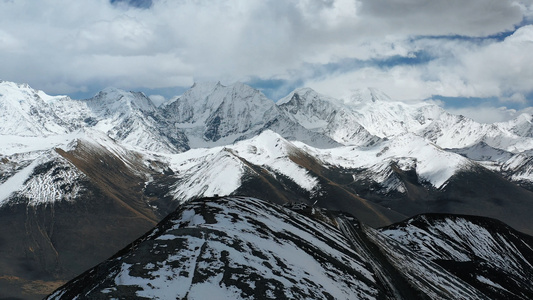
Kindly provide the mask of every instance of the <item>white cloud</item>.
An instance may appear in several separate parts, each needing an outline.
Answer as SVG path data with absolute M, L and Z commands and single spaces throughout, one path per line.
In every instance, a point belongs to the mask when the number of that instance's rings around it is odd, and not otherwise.
M 526 93 L 532 90 L 531 81 L 533 77 L 533 60 L 531 60 L 531 53 L 533 53 L 533 25 L 528 25 L 519 29 L 512 35 L 501 42 L 491 44 L 476 51 L 467 52 L 459 56 L 460 61 L 465 80 L 469 82 L 480 89 L 498 89 L 493 95 L 501 97 L 517 92 Z
M 150 100 L 154 103 L 154 105 L 158 106 L 167 101 L 164 96 L 158 95 L 149 95 Z
M 533 61 L 530 56 L 533 51 L 533 25 L 528 25 L 520 28 L 513 34 L 501 41 L 495 39 L 479 40 L 429 39 L 415 40 L 410 44 L 402 42 L 401 46 L 414 52 L 422 50 L 435 58 L 427 63 L 408 65 L 398 65 L 387 68 L 380 68 L 373 66 L 342 73 L 331 73 L 319 78 L 311 78 L 307 80 L 306 84 L 326 94 L 338 95 L 352 88 L 362 88 L 368 86 L 379 88 L 398 100 L 423 99 L 436 95 L 451 97 L 475 97 L 486 98 L 495 97 L 504 102 L 526 103 L 526 95 L 533 92 Z
M 292 82 L 303 81 L 327 94 L 336 95 L 347 89 L 370 86 L 380 88 L 396 99 L 420 99 L 436 94 L 452 96 L 500 97 L 504 100 L 523 101 L 520 97 L 531 92 L 532 62 L 528 55 L 531 51 L 531 26 L 525 26 L 503 41 L 485 40 L 475 42 L 451 39 L 416 39 L 420 35 L 436 35 L 447 34 L 482 36 L 513 29 L 515 25 L 533 15 L 532 1 L 488 0 L 407 0 L 403 1 L 367 0 L 216 1 L 212 0 L 192 1 L 154 0 L 151 9 L 141 9 L 112 5 L 106 0 L 61 1 L 57 0 L 0 1 L 0 79 L 29 83 L 50 93 L 70 93 L 96 87 L 115 86 L 126 89 L 186 86 L 197 80 L 245 81 L 250 78 L 286 79 Z M 385 69 L 370 65 L 341 73 L 327 73 L 316 76 L 308 66 L 341 62 L 345 59 L 381 59 L 393 56 L 411 57 L 422 50 L 437 58 L 428 63 L 413 65 L 400 65 Z
M 85 53 L 114 55 L 130 55 L 145 52 L 152 42 L 153 43 L 155 38 L 153 31 L 140 21 L 132 17 L 125 15 L 121 15 L 111 20 L 99 21 L 92 24 L 85 28 L 82 28 L 77 32 L 73 43 L 67 44 L 75 51 Z
M 19 50 L 20 48 L 20 43 L 17 38 L 16 38 L 12 35 L 2 30 L 0 30 L 0 51 L 10 52 L 14 52 Z
M 512 30 L 514 25 L 522 21 L 523 15 L 521 8 L 512 1 L 500 0 L 447 0 L 443 1 L 427 0 L 408 0 L 400 1 L 378 0 L 361 0 L 361 14 L 367 17 L 371 25 L 397 33 L 402 32 L 406 34 L 423 35 L 445 35 L 454 34 L 472 36 L 484 36 L 507 30 Z
M 489 123 L 509 121 L 510 120 L 517 117 L 521 113 L 513 109 L 509 109 L 505 107 L 492 107 L 480 105 L 476 106 L 472 106 L 460 108 L 446 108 L 451 113 L 459 115 L 463 115 L 474 120 L 478 122 L 485 123 Z
M 527 99 L 526 98 L 523 94 L 519 93 L 515 93 L 510 96 L 501 98 L 501 101 L 506 102 L 512 102 L 521 104 L 525 104 L 527 103 Z

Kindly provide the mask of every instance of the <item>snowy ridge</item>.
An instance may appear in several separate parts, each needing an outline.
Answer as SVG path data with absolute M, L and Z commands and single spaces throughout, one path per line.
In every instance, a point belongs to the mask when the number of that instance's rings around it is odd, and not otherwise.
M 416 217 L 405 222 L 382 229 L 382 233 L 406 246 L 410 249 L 456 274 L 471 285 L 480 287 L 486 290 L 485 295 L 492 298 L 505 299 L 527 299 L 533 295 L 533 289 L 530 284 L 523 284 L 531 281 L 531 274 L 533 274 L 533 257 L 532 238 L 517 232 L 500 222 L 495 220 L 469 216 L 458 216 L 436 215 L 431 214 Z
M 503 128 L 508 130 L 519 136 L 524 137 L 533 137 L 533 115 L 524 113 L 520 115 L 515 119 L 507 122 L 499 123 L 498 125 Z
M 217 299 L 489 299 L 529 299 L 533 292 L 530 286 L 533 256 L 533 238 L 518 233 L 492 219 L 442 215 L 436 218 L 432 215 L 418 217 L 382 230 L 375 230 L 360 223 L 351 216 L 303 205 L 279 206 L 262 200 L 246 197 L 198 199 L 182 206 L 151 231 L 111 258 L 66 284 L 46 299 L 95 298 L 127 298 L 144 297 L 154 299 L 205 299 L 216 295 Z M 420 227 L 421 220 L 425 220 L 428 227 Z M 466 268 L 457 273 L 456 266 Z
M 222 148 L 216 148 L 212 149 L 194 149 L 182 154 L 172 157 L 170 166 L 180 179 L 179 183 L 172 188 L 171 194 L 174 199 L 180 203 L 192 199 L 204 197 L 212 197 L 216 195 L 230 195 L 241 186 L 241 179 L 245 167 L 240 160 L 227 150 Z
M 342 147 L 324 150 L 314 149 L 312 151 L 318 158 L 328 164 L 351 169 L 366 169 L 371 171 L 366 172 L 364 176 L 373 176 L 376 182 L 381 182 L 386 181 L 390 174 L 390 167 L 391 163 L 395 164 L 401 169 L 406 171 L 414 168 L 421 179 L 430 183 L 437 188 L 444 187 L 448 179 L 458 171 L 467 168 L 471 163 L 468 159 L 456 154 L 445 151 L 414 134 L 405 134 L 396 137 L 390 140 L 384 141 L 373 146 L 364 148 L 350 147 Z
M 302 88 L 294 91 L 284 98 L 277 102 L 277 105 L 297 122 L 307 129 L 325 134 L 340 143 L 354 145 L 366 145 L 375 143 L 380 138 L 369 133 L 358 121 L 354 111 L 348 106 L 341 101 L 333 98 L 322 95 L 309 88 Z
M 93 123 L 94 128 L 127 145 L 136 149 L 167 153 L 175 153 L 189 148 L 186 144 L 186 139 L 181 132 L 174 133 L 170 133 L 170 128 L 151 101 L 148 97 L 141 93 L 127 92 L 117 89 L 109 88 L 97 94 L 95 97 L 84 101 L 91 110 L 91 115 L 86 119 Z
M 356 90 L 345 98 L 339 100 L 321 95 L 310 89 L 306 88 L 296 90 L 278 102 L 278 106 L 284 110 L 305 127 L 323 133 L 344 144 L 362 145 L 376 141 L 376 138 L 388 138 L 407 133 L 414 133 L 423 137 L 443 148 L 464 148 L 483 142 L 495 148 L 512 152 L 520 152 L 533 148 L 531 116 L 525 114 L 520 116 L 515 120 L 503 123 L 487 124 L 481 124 L 465 117 L 450 114 L 435 104 L 423 102 L 413 103 L 406 103 L 395 101 L 383 93 L 375 89 Z M 352 129 L 351 135 L 345 130 Z
M 225 196 L 233 194 L 241 185 L 245 171 L 250 169 L 249 163 L 271 170 L 274 177 L 274 172 L 285 176 L 293 181 L 302 188 L 310 192 L 319 188 L 317 180 L 304 168 L 295 163 L 290 159 L 290 155 L 297 151 L 302 151 L 279 135 L 268 130 L 251 139 L 239 142 L 231 146 L 221 147 L 192 149 L 184 153 L 169 156 L 170 166 L 180 180 L 171 193 L 173 198 L 179 202 L 202 197 Z
M 240 140 L 251 138 L 267 129 L 273 130 L 289 140 L 300 140 L 316 146 L 327 147 L 336 146 L 335 142 L 323 135 L 311 132 L 287 116 L 269 99 L 259 91 L 241 83 L 237 83 L 229 86 L 224 86 L 219 83 L 196 83 L 193 87 L 173 102 L 163 107 L 163 114 L 175 128 L 183 131 L 188 138 L 190 147 L 197 148 L 219 146 L 232 144 Z
M 290 178 L 306 191 L 311 191 L 317 187 L 318 181 L 310 175 L 307 170 L 293 162 L 290 158 L 290 155 L 302 150 L 272 131 L 267 130 L 258 136 L 248 141 L 244 141 L 236 144 L 231 148 L 240 156 L 248 161 L 258 165 L 265 166 L 272 170 L 284 175 Z
M 276 104 L 290 113 L 300 124 L 306 128 L 313 130 L 323 129 L 328 126 L 328 122 L 342 105 L 342 103 L 336 99 L 322 95 L 309 88 L 301 88 L 292 92 L 287 96 L 279 100 Z
M 240 83 L 227 87 L 220 84 L 196 84 L 174 102 L 164 107 L 165 115 L 174 123 L 176 127 L 184 130 L 193 143 L 192 147 L 200 147 L 207 146 L 206 142 L 216 142 L 226 137 L 234 139 L 231 141 L 227 141 L 223 143 L 231 143 L 244 134 L 256 131 L 263 127 L 269 116 L 269 111 L 273 109 L 274 103 L 258 91 Z
M 372 273 L 358 254 L 347 245 L 347 240 L 329 224 L 319 222 L 260 200 L 248 198 L 228 198 L 215 201 L 204 201 L 192 202 L 181 208 L 169 219 L 136 243 L 135 247 L 106 263 L 104 277 L 98 277 L 104 272 L 93 270 L 83 275 L 66 287 L 55 292 L 49 299 L 62 299 L 78 295 L 84 297 L 148 297 L 154 299 L 178 298 L 203 299 L 216 295 L 220 299 L 286 299 L 323 297 L 337 299 L 375 299 L 380 290 Z M 139 261 L 143 257 L 150 258 L 146 261 Z
M 381 143 L 381 139 L 393 140 L 407 134 L 413 134 L 427 140 L 429 148 L 437 146 L 462 155 L 481 164 L 489 169 L 505 173 L 505 177 L 516 182 L 531 184 L 533 177 L 527 166 L 516 166 L 517 161 L 525 162 L 530 156 L 529 150 L 533 148 L 531 115 L 522 114 L 517 119 L 502 123 L 488 124 L 481 124 L 462 116 L 452 115 L 433 103 L 404 103 L 396 101 L 374 89 L 358 90 L 340 100 L 321 95 L 310 89 L 305 88 L 296 90 L 278 102 L 278 106 L 294 119 L 309 129 L 322 133 L 343 144 L 366 147 Z M 390 178 L 391 171 L 381 163 L 372 167 L 364 166 L 369 171 L 363 176 L 372 177 L 377 183 Z M 443 186 L 444 181 L 452 174 L 445 172 L 439 180 L 436 174 L 421 175 L 438 187 Z M 396 181 L 384 184 L 387 191 L 394 190 L 403 191 Z M 426 171 L 432 168 L 442 171 L 443 166 L 426 166 Z M 517 155 L 523 158 L 516 158 L 511 160 L 511 155 Z M 421 139 L 415 136 L 415 142 Z M 354 167 L 363 167 L 355 163 Z M 454 163 L 452 169 L 457 170 Z
M 498 149 L 490 146 L 484 142 L 480 142 L 472 146 L 458 149 L 450 149 L 450 151 L 460 154 L 470 159 L 483 162 L 483 161 L 499 163 L 503 163 L 507 161 L 513 157 L 513 153 Z

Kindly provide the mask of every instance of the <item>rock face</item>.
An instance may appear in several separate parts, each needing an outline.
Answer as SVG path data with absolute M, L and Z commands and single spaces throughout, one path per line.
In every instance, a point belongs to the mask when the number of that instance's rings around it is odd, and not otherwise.
M 189 202 L 170 215 L 155 228 L 111 258 L 73 280 L 50 295 L 47 299 L 71 299 L 75 298 L 106 299 L 110 298 L 189 299 L 321 299 L 530 299 L 533 295 L 530 284 L 533 271 L 533 238 L 519 233 L 492 219 L 450 215 L 423 215 L 381 230 L 371 229 L 346 214 L 317 209 L 305 205 L 281 206 L 257 199 L 244 197 L 202 199 Z

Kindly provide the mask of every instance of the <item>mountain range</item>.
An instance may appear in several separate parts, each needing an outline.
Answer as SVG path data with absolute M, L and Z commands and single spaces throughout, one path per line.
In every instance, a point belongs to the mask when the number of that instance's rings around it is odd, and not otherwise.
M 523 114 L 508 122 L 489 124 L 478 123 L 465 117 L 448 113 L 436 104 L 426 101 L 407 103 L 396 101 L 376 89 L 356 90 L 346 99 L 337 99 L 320 94 L 308 88 L 297 89 L 275 103 L 259 91 L 241 83 L 225 86 L 218 83 L 197 83 L 184 93 L 157 107 L 144 94 L 107 88 L 90 99 L 74 100 L 64 96 L 50 96 L 27 85 L 2 81 L 0 85 L 0 209 L 0 297 L 41 298 L 62 284 L 111 256 L 187 203 L 208 197 L 239 195 L 258 198 L 277 204 L 299 203 L 331 211 L 341 211 L 354 217 L 371 231 L 423 213 L 464 214 L 495 218 L 526 234 L 533 234 L 533 222 L 529 213 L 533 207 L 533 142 L 532 115 Z M 379 230 L 375 245 L 387 231 Z

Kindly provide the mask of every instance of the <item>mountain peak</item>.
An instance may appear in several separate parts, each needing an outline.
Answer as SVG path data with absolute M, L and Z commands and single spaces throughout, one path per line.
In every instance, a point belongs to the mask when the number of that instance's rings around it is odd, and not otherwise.
M 23 89 L 31 89 L 31 87 L 26 83 L 17 83 L 9 81 L 0 80 L 0 87 L 4 88 Z
M 392 99 L 386 94 L 380 90 L 376 88 L 366 87 L 368 88 L 360 88 L 351 90 L 348 96 L 343 98 L 346 104 L 365 103 L 370 103 L 384 101 L 391 101 Z
M 89 104 L 96 104 L 96 106 L 101 108 L 105 108 L 111 111 L 123 111 L 126 107 L 139 109 L 143 111 L 153 111 L 156 109 L 153 103 L 144 93 L 140 92 L 129 92 L 116 88 L 112 87 L 108 87 L 101 91 L 92 98 L 87 100 Z
M 298 105 L 309 104 L 315 101 L 324 101 L 334 103 L 340 103 L 337 99 L 323 95 L 308 87 L 304 87 L 293 90 L 288 96 L 284 97 L 277 102 L 277 105 L 281 106 L 289 103 L 293 103 L 290 105 Z
M 217 87 L 224 87 L 221 83 L 220 81 L 208 81 L 206 82 L 193 82 L 195 83 L 191 86 L 189 90 L 212 90 L 216 88 Z
M 45 136 L 53 134 L 60 134 L 69 132 L 71 128 L 66 123 L 56 112 L 54 106 L 50 102 L 55 99 L 66 98 L 62 96 L 58 97 L 48 96 L 43 92 L 35 90 L 27 84 L 19 84 L 6 81 L 0 82 L 0 121 L 0 134 L 26 136 Z
M 28 100 L 29 98 L 33 98 L 37 95 L 37 91 L 32 88 L 26 83 L 20 84 L 8 81 L 0 81 L 0 95 L 5 102 L 10 100 L 17 101 Z

